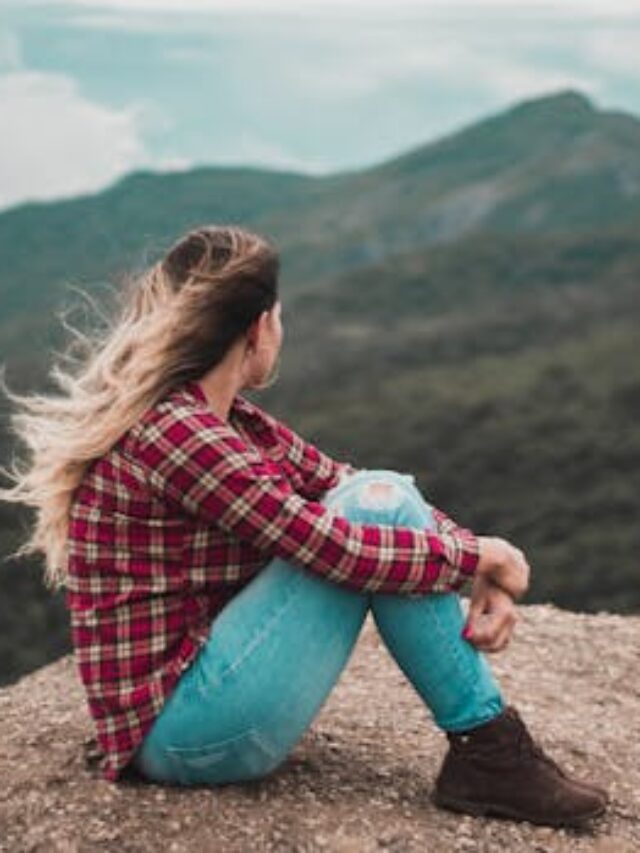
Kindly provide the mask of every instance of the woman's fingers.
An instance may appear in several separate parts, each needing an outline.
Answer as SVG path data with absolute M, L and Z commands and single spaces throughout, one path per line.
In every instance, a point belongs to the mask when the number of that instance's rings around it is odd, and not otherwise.
M 482 616 L 472 624 L 472 633 L 469 639 L 480 650 L 490 652 L 499 651 L 506 647 L 510 639 L 517 620 L 517 616 L 513 607 L 507 606 L 486 615 Z
M 471 641 L 479 648 L 484 648 L 491 645 L 503 627 L 502 622 L 497 614 L 492 615 L 485 615 L 476 620 L 472 627 Z
M 478 623 L 488 606 L 487 589 L 487 584 L 482 579 L 478 579 L 474 585 L 467 615 L 467 624 L 472 626 Z
M 498 653 L 506 648 L 511 638 L 513 631 L 513 625 L 508 624 L 503 627 L 501 632 L 489 643 L 482 650 L 488 653 Z
M 499 537 L 479 537 L 480 551 L 477 573 L 501 588 L 514 599 L 520 598 L 528 588 L 530 573 L 530 567 L 523 552 L 506 540 Z
M 502 589 L 481 575 L 475 577 L 463 637 L 481 651 L 490 652 L 498 652 L 505 648 L 510 639 L 518 617 L 516 606 L 512 598 Z
M 491 595 L 492 587 L 489 581 L 485 578 L 481 576 L 475 576 L 473 583 L 470 601 L 463 634 L 466 639 L 471 639 L 475 629 L 485 613 L 489 611 L 491 606 Z

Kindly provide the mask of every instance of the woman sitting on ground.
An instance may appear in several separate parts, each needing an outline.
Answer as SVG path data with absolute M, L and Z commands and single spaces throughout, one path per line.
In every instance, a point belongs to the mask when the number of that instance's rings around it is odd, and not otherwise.
M 26 411 L 13 417 L 16 432 L 34 453 L 30 469 L 10 474 L 17 483 L 1 497 L 38 507 L 37 527 L 18 553 L 45 552 L 49 585 L 65 586 L 76 661 L 103 754 L 103 777 L 114 782 L 133 768 L 146 779 L 167 784 L 219 784 L 259 778 L 279 767 L 315 717 L 349 659 L 369 608 L 386 645 L 448 739 L 449 748 L 437 778 L 434 799 L 437 805 L 473 814 L 494 814 L 552 825 L 575 824 L 604 812 L 608 795 L 598 787 L 567 776 L 535 743 L 515 708 L 507 704 L 483 653 L 505 649 L 516 621 L 515 602 L 528 588 L 529 567 L 522 552 L 502 538 L 475 535 L 424 499 L 411 474 L 384 469 L 359 469 L 330 457 L 239 392 L 267 387 L 275 379 L 283 334 L 278 291 L 279 257 L 267 239 L 238 227 L 207 226 L 190 231 L 158 261 L 131 282 L 119 317 L 102 341 L 78 335 L 87 352 L 75 373 L 52 371 L 65 395 L 25 397 L 4 391 Z M 466 621 L 458 592 L 467 580 L 471 585 L 471 605 Z

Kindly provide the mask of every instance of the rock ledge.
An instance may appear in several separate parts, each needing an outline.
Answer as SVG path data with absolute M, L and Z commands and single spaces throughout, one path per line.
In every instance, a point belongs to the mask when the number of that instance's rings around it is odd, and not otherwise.
M 386 649 L 369 613 L 354 653 L 333 692 L 284 765 L 266 780 L 211 788 L 178 789 L 131 781 L 115 785 L 102 780 L 91 760 L 92 726 L 71 656 L 64 657 L 0 691 L 0 851 L 176 851 L 383 851 L 591 851 L 623 853 L 640 850 L 640 617 L 576 614 L 547 605 L 521 606 L 521 621 L 508 651 L 490 658 L 508 700 L 517 705 L 534 734 L 553 756 L 570 769 L 607 786 L 613 799 L 609 813 L 587 832 L 558 831 L 532 825 L 454 815 L 434 808 L 428 797 L 446 745 L 424 705 Z

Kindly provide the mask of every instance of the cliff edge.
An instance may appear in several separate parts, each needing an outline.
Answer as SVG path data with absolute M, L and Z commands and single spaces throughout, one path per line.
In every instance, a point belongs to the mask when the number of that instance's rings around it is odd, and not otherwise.
M 605 784 L 613 798 L 608 814 L 585 831 L 554 830 L 529 824 L 455 815 L 435 808 L 428 799 L 446 744 L 421 700 L 386 649 L 369 614 L 348 666 L 312 725 L 281 767 L 264 780 L 211 788 L 177 789 L 134 780 L 114 785 L 101 779 L 96 767 L 92 725 L 71 655 L 44 667 L 0 691 L 0 851 L 190 851 L 340 851 L 358 853 L 373 851 L 589 851 L 624 853 L 640 850 L 640 617 L 576 614 L 547 605 L 521 606 L 521 620 L 508 650 L 490 657 L 507 699 L 518 707 L 533 733 L 552 756 L 572 771 Z

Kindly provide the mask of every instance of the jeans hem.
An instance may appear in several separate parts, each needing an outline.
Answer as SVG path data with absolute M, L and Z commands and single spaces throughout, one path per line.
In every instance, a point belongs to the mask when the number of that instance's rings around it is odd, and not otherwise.
M 498 710 L 492 710 L 478 717 L 477 716 L 469 720 L 460 721 L 460 720 L 449 723 L 436 721 L 437 725 L 441 730 L 456 733 L 463 732 L 477 727 L 494 719 L 504 712 L 506 704 L 502 697 L 497 697 L 493 701 L 497 701 L 498 705 Z

